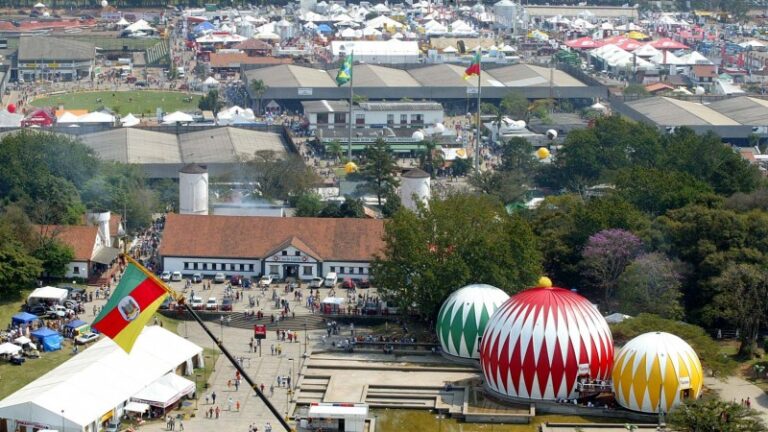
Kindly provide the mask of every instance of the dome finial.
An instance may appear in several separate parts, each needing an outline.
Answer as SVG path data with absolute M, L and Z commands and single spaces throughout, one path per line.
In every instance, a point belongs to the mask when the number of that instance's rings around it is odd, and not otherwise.
M 551 279 L 546 276 L 543 276 L 539 278 L 537 285 L 539 287 L 548 288 L 552 288 L 553 285 Z

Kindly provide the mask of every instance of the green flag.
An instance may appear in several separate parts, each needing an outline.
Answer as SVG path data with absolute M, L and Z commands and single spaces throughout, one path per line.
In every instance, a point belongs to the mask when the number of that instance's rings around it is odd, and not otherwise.
M 344 60 L 340 67 L 336 77 L 336 82 L 339 87 L 350 81 L 352 77 L 353 54 L 349 54 Z

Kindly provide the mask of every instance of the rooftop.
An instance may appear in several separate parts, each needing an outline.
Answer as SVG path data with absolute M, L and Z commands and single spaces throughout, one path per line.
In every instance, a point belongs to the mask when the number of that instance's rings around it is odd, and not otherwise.
M 315 69 L 293 65 L 280 65 L 269 67 L 249 70 L 244 72 L 248 81 L 257 80 L 262 80 L 269 87 L 285 87 L 334 88 L 338 86 L 335 81 L 325 70 Z
M 406 71 L 399 69 L 367 64 L 358 64 L 354 66 L 354 87 L 420 87 L 421 85 L 417 80 Z M 327 73 L 334 79 L 339 69 L 333 69 Z
M 95 56 L 95 45 L 85 42 L 51 37 L 29 36 L 22 36 L 19 43 L 18 58 L 20 62 L 32 61 L 61 60 L 92 60 Z
M 384 232 L 383 221 L 366 219 L 304 218 L 297 217 L 286 218 L 234 216 L 206 216 L 169 214 L 166 221 L 163 239 L 158 253 L 164 257 L 210 257 L 233 258 L 264 258 L 278 246 L 289 241 L 293 243 L 300 241 L 312 251 L 305 251 L 317 255 L 321 259 L 327 261 L 369 261 L 385 247 L 382 238 Z M 189 236 L 192 231 L 195 235 Z
M 98 226 L 68 225 L 38 225 L 35 230 L 41 235 L 48 238 L 54 238 L 66 245 L 72 247 L 74 254 L 74 261 L 79 261 L 83 262 L 91 260 L 96 245 L 96 241 L 98 230 Z
M 646 117 L 661 126 L 740 126 L 738 122 L 708 106 L 698 103 L 685 101 L 666 97 L 650 97 L 634 101 L 626 102 L 628 106 Z

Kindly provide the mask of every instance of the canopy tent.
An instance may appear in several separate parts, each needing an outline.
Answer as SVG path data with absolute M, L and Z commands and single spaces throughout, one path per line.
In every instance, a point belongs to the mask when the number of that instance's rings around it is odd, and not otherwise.
M 91 112 L 78 117 L 76 123 L 87 124 L 115 124 L 115 116 L 104 112 L 95 111 L 97 112 Z
M 185 378 L 179 376 L 173 373 L 170 373 L 158 379 L 134 395 L 130 400 L 162 408 L 166 408 L 172 405 L 182 398 L 194 392 L 195 387 L 195 383 Z
M 590 30 L 595 28 L 595 25 L 581 18 L 577 18 L 571 23 L 571 27 L 577 29 L 579 29 Z
M 11 113 L 6 110 L 2 110 L 0 113 L 0 127 L 6 128 L 16 128 L 20 127 L 23 119 L 24 119 L 24 115 L 19 113 Z
M 55 351 L 61 349 L 61 340 L 63 339 L 59 334 L 59 333 L 46 327 L 43 327 L 31 332 L 31 336 L 37 339 L 44 352 L 45 351 Z
M 148 404 L 133 401 L 128 403 L 125 407 L 125 411 L 134 412 L 142 414 L 148 411 L 150 407 Z
M 67 111 L 57 118 L 57 123 L 61 124 L 68 123 L 77 123 L 78 121 L 78 116 L 68 111 Z
M 31 339 L 25 336 L 20 336 L 15 339 L 14 340 L 15 343 L 21 346 L 26 345 L 24 344 L 32 343 Z
M 131 113 L 130 113 L 124 117 L 120 120 L 122 127 L 132 127 L 140 124 L 140 120 Z
M 124 27 L 130 25 L 130 24 L 124 17 L 120 17 L 122 18 L 115 24 L 121 27 Z
M 673 40 L 668 38 L 662 38 L 657 40 L 650 43 L 653 47 L 662 50 L 671 50 L 686 49 L 689 47 L 682 43 Z
M 642 41 L 651 39 L 650 36 L 639 31 L 634 30 L 627 33 L 626 36 L 629 38 Z
M 263 32 L 265 33 L 261 33 L 257 34 L 254 38 L 256 39 L 263 40 L 279 40 L 281 39 L 279 35 L 275 33 L 271 32 Z
M 21 351 L 21 347 L 9 342 L 5 342 L 7 343 L 0 344 L 0 355 L 12 355 L 17 354 Z
M 21 325 L 26 325 L 32 322 L 39 320 L 39 316 L 25 312 L 20 312 L 12 317 L 12 326 Z
M 330 25 L 324 23 L 317 26 L 316 31 L 322 33 L 329 34 L 333 31 Z
M 82 327 L 84 326 L 88 326 L 90 325 L 86 322 L 82 320 L 77 319 L 69 322 L 64 325 L 65 328 L 73 329 L 77 329 Z
M 591 37 L 583 37 L 571 40 L 565 42 L 565 45 L 571 48 L 576 49 L 592 49 L 600 47 L 602 44 L 602 42 L 593 40 Z
M 694 51 L 690 53 L 680 57 L 680 64 L 690 65 L 701 64 L 714 64 L 709 59 L 697 51 Z
M 159 378 L 189 361 L 194 361 L 196 367 L 203 367 L 202 349 L 186 339 L 158 326 L 148 326 L 143 328 L 131 352 L 127 353 L 110 339 L 103 338 L 18 391 L 0 401 L 0 417 L 8 420 L 55 426 L 64 424 L 67 431 L 81 431 L 94 422 L 99 423 L 103 414 L 123 406 L 131 397 Z M 9 431 L 15 426 L 9 424 Z M 186 370 L 191 372 L 191 368 L 187 366 Z
M 218 86 L 220 84 L 218 80 L 211 76 L 212 77 L 208 77 L 203 83 L 205 86 L 212 87 Z
M 604 317 L 606 321 L 610 324 L 614 324 L 619 323 L 627 319 L 633 318 L 631 316 L 624 314 L 618 313 L 614 313 Z
M 124 30 L 124 32 L 128 32 L 133 33 L 141 31 L 142 32 L 153 32 L 156 30 L 151 26 L 149 25 L 147 21 L 141 19 L 128 26 Z
M 634 54 L 641 57 L 651 57 L 655 55 L 660 53 L 661 52 L 649 44 L 645 44 L 639 48 L 635 50 L 634 49 Z
M 68 291 L 65 289 L 48 286 L 45 287 L 37 288 L 28 296 L 27 304 L 43 303 L 47 301 L 52 301 L 58 303 L 64 302 L 68 295 Z
M 176 111 L 163 117 L 163 124 L 169 124 L 186 123 L 190 123 L 194 121 L 194 118 L 190 115 L 180 111 Z
M 254 113 L 252 109 L 244 109 L 238 106 L 233 106 L 233 107 L 220 111 L 217 116 L 218 123 L 221 125 L 235 124 L 254 123 L 256 120 Z

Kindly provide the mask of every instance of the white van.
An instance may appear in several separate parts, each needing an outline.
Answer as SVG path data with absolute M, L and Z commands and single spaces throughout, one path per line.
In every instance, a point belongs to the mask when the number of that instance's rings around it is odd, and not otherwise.
M 323 286 L 325 280 L 323 278 L 319 277 L 313 277 L 311 281 L 309 286 L 311 287 L 309 288 L 319 288 Z
M 333 272 L 331 272 L 326 275 L 324 283 L 324 287 L 331 288 L 335 287 L 338 282 L 338 278 L 337 273 Z

